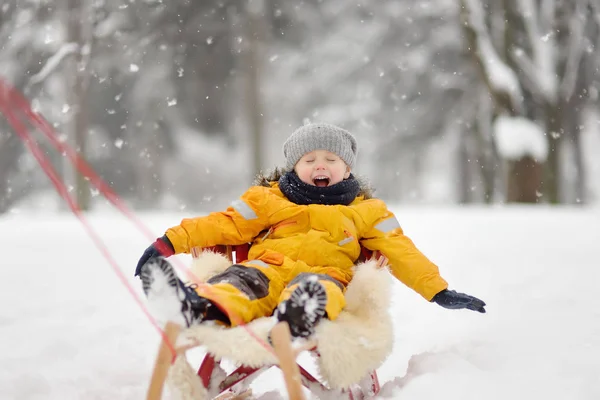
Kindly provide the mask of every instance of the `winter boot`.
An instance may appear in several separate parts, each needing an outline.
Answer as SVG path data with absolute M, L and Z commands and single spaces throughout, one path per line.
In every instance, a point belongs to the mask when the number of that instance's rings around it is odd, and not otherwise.
M 144 292 L 147 297 L 149 307 L 155 316 L 162 321 L 172 321 L 182 326 L 189 327 L 207 320 L 218 320 L 227 324 L 230 322 L 223 312 L 210 301 L 198 295 L 194 289 L 194 285 L 186 286 L 178 277 L 170 263 L 161 256 L 150 260 L 142 266 L 140 275 Z
M 314 333 L 315 327 L 319 320 L 324 317 L 326 313 L 325 308 L 327 300 L 325 289 L 315 276 L 302 281 L 291 294 L 290 298 L 279 304 L 275 313 L 278 320 L 288 322 L 292 336 L 305 338 L 310 336 Z

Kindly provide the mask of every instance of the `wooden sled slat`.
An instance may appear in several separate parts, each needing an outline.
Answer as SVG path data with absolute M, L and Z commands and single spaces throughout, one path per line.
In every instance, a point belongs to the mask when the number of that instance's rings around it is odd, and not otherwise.
M 173 357 L 169 343 L 174 344 L 181 330 L 180 326 L 171 322 L 167 322 L 164 332 L 168 342 L 163 339 L 159 348 L 153 371 L 149 388 L 147 394 L 147 400 L 160 400 L 162 397 L 162 393 L 165 381 L 170 367 L 172 363 Z
M 284 377 L 285 384 L 288 392 L 288 398 L 291 400 L 305 400 L 302 385 L 301 377 L 299 368 L 296 362 L 296 353 L 292 347 L 291 342 L 291 336 L 289 326 L 287 322 L 279 322 L 271 329 L 271 337 L 276 354 L 279 360 L 279 365 Z

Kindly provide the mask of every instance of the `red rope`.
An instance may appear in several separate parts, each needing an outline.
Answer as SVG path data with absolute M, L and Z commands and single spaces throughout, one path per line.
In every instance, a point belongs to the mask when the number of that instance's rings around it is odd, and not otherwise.
M 128 283 L 126 278 L 104 243 L 96 233 L 86 219 L 65 185 L 62 181 L 54 168 L 37 143 L 31 137 L 25 126 L 14 114 L 9 108 L 5 108 L 3 102 L 0 105 L 7 119 L 21 138 L 26 146 L 41 166 L 62 198 L 66 201 L 73 214 L 79 219 L 87 233 L 102 253 L 109 263 L 118 277 L 155 328 L 166 342 L 173 354 L 175 354 L 175 350 L 163 330 L 152 316 L 136 294 L 132 286 Z
M 84 226 L 87 232 L 113 269 L 121 281 L 153 325 L 159 332 L 162 338 L 167 344 L 175 357 L 176 351 L 163 330 L 149 312 L 125 277 L 103 242 L 86 220 L 81 211 L 46 156 L 31 137 L 25 126 L 17 117 L 13 111 L 11 105 L 23 113 L 35 127 L 39 129 L 50 142 L 56 150 L 68 157 L 78 171 L 87 178 L 103 195 L 109 201 L 137 226 L 140 231 L 148 237 L 150 241 L 154 240 L 154 235 L 128 208 L 115 192 L 111 189 L 85 160 L 67 144 L 59 140 L 50 124 L 39 114 L 33 111 L 27 99 L 17 90 L 6 82 L 0 79 L 0 108 L 5 114 L 9 122 L 34 156 L 55 187 L 57 191 L 68 204 L 71 210 Z M 269 345 L 259 338 L 243 323 L 239 315 L 230 315 L 236 324 L 241 326 L 268 351 L 273 351 Z M 200 286 L 204 286 L 207 291 L 211 290 L 210 286 L 202 282 L 188 269 L 175 262 L 174 264 L 187 275 L 188 279 Z
M 66 143 L 58 139 L 51 125 L 39 114 L 33 111 L 28 101 L 13 87 L 4 82 L 0 81 L 0 90 L 7 90 L 10 95 L 10 99 L 18 109 L 24 113 L 30 120 L 44 135 L 58 152 L 67 156 L 75 167 L 83 176 L 87 177 L 103 196 L 136 225 L 139 230 L 147 237 L 151 243 L 155 240 L 154 234 L 138 219 L 134 213 L 130 211 L 126 205 L 112 189 L 95 171 L 79 153 L 72 148 Z M 202 287 L 203 284 L 193 273 L 175 260 L 174 265 L 181 271 L 185 273 L 188 279 Z M 158 248 L 159 252 L 164 256 L 164 249 Z

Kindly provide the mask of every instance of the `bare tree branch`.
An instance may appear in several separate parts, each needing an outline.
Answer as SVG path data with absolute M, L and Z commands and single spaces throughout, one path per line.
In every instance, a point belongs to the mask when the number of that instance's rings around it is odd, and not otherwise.
M 44 65 L 41 70 L 30 78 L 29 84 L 35 84 L 39 83 L 43 81 L 51 74 L 58 69 L 64 59 L 66 59 L 69 55 L 73 54 L 79 50 L 79 44 L 70 42 L 72 43 L 66 43 L 60 47 L 60 49 L 50 57 L 49 57 Z

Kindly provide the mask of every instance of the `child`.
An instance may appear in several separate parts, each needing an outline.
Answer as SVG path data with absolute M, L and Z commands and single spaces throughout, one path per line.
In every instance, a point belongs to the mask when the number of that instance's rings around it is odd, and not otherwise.
M 343 128 L 323 123 L 301 126 L 288 138 L 283 147 L 287 165 L 281 174 L 277 169 L 271 179 L 263 179 L 263 185 L 252 186 L 225 211 L 212 213 L 207 216 L 183 220 L 180 224 L 169 229 L 147 249 L 139 261 L 135 275 L 141 274 L 145 294 L 164 291 L 165 287 L 158 288 L 157 274 L 162 275 L 167 291 L 181 302 L 181 323 L 188 326 L 212 319 L 233 327 L 239 319 L 244 323 L 260 317 L 273 315 L 274 309 L 277 319 L 288 321 L 293 337 L 306 337 L 311 335 L 317 322 L 324 317 L 335 320 L 345 305 L 344 292 L 353 275 L 353 267 L 360 255 L 362 246 L 368 250 L 379 251 L 389 259 L 391 274 L 428 300 L 450 309 L 464 308 L 484 313 L 484 302 L 474 297 L 447 289 L 447 283 L 439 274 L 437 266 L 427 259 L 404 234 L 396 218 L 383 201 L 371 197 L 369 191 L 350 173 L 355 164 L 357 149 L 355 138 Z M 237 245 L 251 242 L 248 261 L 233 265 L 208 281 L 209 287 L 186 286 L 178 278 L 170 264 L 162 257 L 180 253 L 189 253 L 193 247 L 207 247 L 219 244 Z

